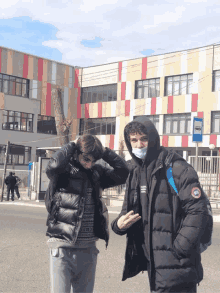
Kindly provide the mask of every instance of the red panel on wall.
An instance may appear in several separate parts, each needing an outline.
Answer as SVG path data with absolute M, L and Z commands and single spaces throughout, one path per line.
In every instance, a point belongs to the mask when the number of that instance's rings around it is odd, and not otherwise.
M 164 135 L 162 140 L 162 144 L 164 147 L 168 147 L 168 136 Z
M 85 118 L 88 119 L 89 117 L 89 104 L 85 104 Z
M 98 103 L 98 118 L 102 118 L 102 103 Z
M 217 135 L 213 134 L 211 135 L 210 136 L 210 144 L 214 144 L 216 146 L 217 139 Z
M 196 112 L 197 110 L 198 98 L 198 94 L 192 94 L 192 112 Z
M 78 88 L 77 104 L 77 119 L 80 119 L 81 117 L 81 107 L 80 100 L 81 92 L 81 88 Z
M 110 139 L 109 146 L 110 149 L 114 149 L 114 135 L 110 135 Z
M 121 81 L 122 65 L 122 62 L 119 62 L 119 66 L 118 77 L 118 81 Z
M 204 114 L 203 112 L 198 112 L 197 115 L 199 118 L 203 118 Z
M 0 73 L 1 71 L 1 55 L 2 49 L 0 47 Z
M 151 99 L 151 115 L 155 115 L 156 113 L 156 97 L 155 97 Z
M 126 100 L 125 103 L 125 116 L 130 116 L 130 100 Z
M 43 59 L 38 59 L 38 81 L 42 81 L 43 73 Z
M 47 83 L 47 87 L 46 102 L 46 114 L 47 116 L 51 116 L 51 84 L 49 83 Z
M 28 55 L 25 54 L 24 56 L 23 69 L 23 78 L 27 78 L 28 74 Z
M 147 57 L 143 58 L 142 59 L 142 79 L 146 79 L 147 65 Z
M 122 82 L 121 85 L 121 100 L 125 100 L 126 88 L 126 82 Z
M 188 147 L 188 137 L 189 136 L 186 135 L 182 136 L 182 147 Z
M 79 69 L 76 69 L 75 72 L 75 79 L 74 88 L 78 88 L 79 85 L 78 80 L 79 73 Z
M 168 96 L 168 106 L 167 113 L 169 114 L 173 114 L 173 96 Z

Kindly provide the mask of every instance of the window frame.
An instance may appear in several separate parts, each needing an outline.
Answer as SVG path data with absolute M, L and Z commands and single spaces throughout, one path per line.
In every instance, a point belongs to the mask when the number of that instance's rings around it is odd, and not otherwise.
M 154 124 L 156 129 L 157 129 L 157 130 L 159 134 L 159 129 L 160 115 L 158 114 L 156 115 L 140 115 L 134 116 L 134 117 L 133 119 L 141 117 L 146 117 Z M 157 124 L 158 126 L 158 127 L 156 126 Z
M 163 134 L 166 135 L 188 135 L 192 132 L 191 131 L 187 132 L 188 127 L 188 123 L 190 120 L 190 123 L 191 124 L 191 113 L 177 113 L 173 114 L 166 114 L 164 115 L 163 124 Z M 185 129 L 184 133 L 181 133 L 180 130 L 180 122 L 183 121 L 185 122 Z M 177 120 L 177 131 L 175 134 L 173 131 L 173 122 L 176 122 Z M 167 124 L 165 123 L 170 122 L 170 133 L 168 133 L 166 132 Z M 183 120 L 182 121 L 181 116 L 185 116 L 185 119 Z M 177 117 L 179 116 L 180 118 Z M 171 119 L 166 119 L 169 118 Z
M 2 92 L 7 95 L 18 96 L 24 98 L 29 98 L 29 86 L 30 82 L 29 79 L 26 79 L 24 78 L 11 75 L 3 74 L 5 73 L 0 73 L 0 92 Z M 7 90 L 4 89 L 4 85 L 5 85 L 4 81 L 8 81 Z M 17 85 L 20 85 L 20 93 L 17 93 Z M 26 84 L 26 88 L 25 93 L 23 93 L 24 87 L 25 83 Z M 14 84 L 13 89 L 11 89 L 11 85 L 12 85 Z
M 192 85 L 193 83 L 193 73 L 190 73 L 186 74 L 178 75 L 166 76 L 165 79 L 164 96 L 176 96 L 180 95 L 193 94 L 191 93 L 193 92 L 189 93 L 189 86 L 190 85 L 189 81 L 192 81 Z M 182 78 L 186 76 L 186 90 L 185 93 L 182 93 L 181 91 L 182 87 L 181 86 L 181 82 L 184 82 L 185 80 Z M 172 94 L 169 94 L 168 89 L 168 85 L 171 84 L 167 82 L 170 81 L 167 79 L 172 79 Z M 174 84 L 178 84 L 179 89 L 178 94 L 174 94 Z M 192 79 L 189 78 L 189 76 L 192 76 Z M 179 80 L 176 79 L 179 78 Z
M 19 131 L 24 132 L 28 132 L 33 133 L 33 129 L 34 115 L 33 113 L 29 113 L 17 111 L 7 110 L 2 110 L 3 121 L 2 124 L 2 130 Z M 26 129 L 22 129 L 22 120 L 25 120 Z M 28 130 L 28 122 L 31 122 L 31 125 L 30 130 Z M 22 114 L 24 114 L 27 116 L 22 117 Z M 5 121 L 4 117 L 7 117 L 6 121 Z M 16 130 L 16 125 L 18 125 L 17 128 Z M 18 113 L 21 115 L 16 115 Z M 30 118 L 29 115 L 32 115 Z M 11 125 L 13 126 L 11 129 Z M 6 124 L 5 126 L 3 125 Z M 13 116 L 12 114 L 13 112 Z M 8 114 L 5 114 L 6 113 Z M 13 119 L 10 119 L 11 118 Z M 11 120 L 13 121 L 10 121 Z
M 9 151 L 8 156 L 7 164 L 10 165 L 28 165 L 31 160 L 31 152 L 32 148 L 28 146 L 18 145 L 14 144 L 10 144 L 10 148 L 11 147 Z M 0 165 L 4 165 L 6 146 L 7 145 L 0 144 Z M 12 148 L 15 147 L 24 148 L 24 154 L 14 154 L 10 152 L 11 148 Z M 18 163 L 21 162 L 21 158 L 22 159 L 22 163 Z M 17 159 L 17 163 L 16 161 Z
M 99 135 L 115 135 L 116 129 L 116 117 L 106 117 L 102 118 L 87 118 L 89 119 L 82 118 L 80 119 L 79 130 L 80 135 L 86 134 Z M 111 133 L 107 133 L 109 132 L 109 124 L 111 124 Z M 86 126 L 90 128 L 86 129 L 85 128 Z M 99 131 L 95 131 L 98 129 L 99 127 Z
M 149 79 L 139 80 L 135 81 L 135 99 L 144 99 L 158 97 L 160 96 L 160 82 L 160 78 L 153 78 Z M 150 96 L 150 89 L 151 89 L 149 85 L 154 81 L 155 89 L 154 87 L 155 95 Z M 159 90 L 158 88 L 159 94 L 159 95 L 156 95 L 156 90 L 157 92 L 156 85 L 159 85 Z M 148 88 L 148 92 L 146 98 L 145 95 L 145 89 Z M 141 89 L 141 98 L 137 97 L 139 96 L 139 89 Z M 142 82 L 142 86 L 141 84 L 138 84 Z
M 220 133 L 220 111 L 211 111 L 211 134 L 218 134 Z M 215 126 L 214 124 L 214 120 L 215 120 L 219 119 L 217 120 L 219 120 L 219 128 L 218 126 L 219 130 L 218 132 L 216 132 L 214 130 Z M 219 118 L 215 118 L 215 119 L 214 118 L 213 116 L 217 115 L 215 116 L 219 115 Z
M 212 89 L 213 92 L 219 91 L 217 90 L 216 89 L 216 74 L 219 74 L 218 77 L 219 77 L 219 81 L 220 83 L 220 70 L 215 70 L 214 72 L 213 70 L 213 74 Z M 220 89 L 219 90 L 220 92 Z
M 56 123 L 55 118 L 54 116 L 50 116 L 38 114 L 37 121 L 37 133 L 48 134 L 53 135 L 57 135 Z M 51 132 L 47 133 L 49 132 L 46 132 L 40 131 L 38 124 L 39 121 L 54 121 L 55 131 L 51 130 Z M 45 118 L 47 119 L 44 119 Z
M 110 84 L 97 86 L 87 87 L 81 88 L 81 92 L 80 103 L 82 104 L 93 103 L 104 102 L 117 101 L 117 83 L 113 83 L 115 84 Z M 104 98 L 104 93 L 105 95 L 106 98 Z

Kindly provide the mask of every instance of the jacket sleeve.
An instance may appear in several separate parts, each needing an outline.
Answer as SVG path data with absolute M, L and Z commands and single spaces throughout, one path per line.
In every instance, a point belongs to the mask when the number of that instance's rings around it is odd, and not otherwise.
M 182 224 L 178 233 L 174 241 L 173 246 L 174 251 L 179 258 L 190 257 L 190 256 L 200 242 L 200 239 L 204 231 L 208 218 L 209 213 L 206 202 L 205 195 L 200 185 L 198 177 L 196 172 L 193 167 L 186 163 L 186 162 L 175 163 L 173 170 L 177 172 L 173 173 L 179 173 L 177 183 L 178 181 L 177 188 L 179 190 L 179 194 L 178 194 L 182 209 L 184 214 Z M 197 194 L 193 194 L 193 188 L 196 188 Z
M 112 187 L 123 184 L 125 183 L 127 178 L 129 174 L 129 171 L 126 163 L 125 160 L 115 153 L 108 148 L 105 148 L 105 150 L 102 159 L 109 164 L 112 168 L 103 167 L 103 169 L 100 180 L 101 184 L 100 185 L 102 189 L 104 189 Z
M 55 175 L 61 174 L 65 169 L 71 157 L 76 149 L 76 146 L 74 142 L 71 142 L 65 145 L 50 158 L 52 159 L 50 159 L 46 169 L 46 173 L 49 179 L 50 179 Z

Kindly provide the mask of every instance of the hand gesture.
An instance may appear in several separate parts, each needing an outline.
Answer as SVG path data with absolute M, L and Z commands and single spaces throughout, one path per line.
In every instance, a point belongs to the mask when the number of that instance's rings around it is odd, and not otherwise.
M 141 219 L 141 215 L 140 217 L 139 214 L 134 214 L 134 213 L 133 209 L 132 211 L 128 212 L 126 215 L 122 216 L 118 219 L 117 224 L 119 229 L 124 229 L 128 228 L 136 222 Z

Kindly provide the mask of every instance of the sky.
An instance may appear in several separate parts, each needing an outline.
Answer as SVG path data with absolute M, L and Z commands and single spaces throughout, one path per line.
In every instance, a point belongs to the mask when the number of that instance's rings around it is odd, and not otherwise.
M 188 0 L 182 1 L 162 0 L 89 0 L 8 0 L 1 1 L 0 20 L 0 45 L 27 53 L 58 61 L 75 66 L 86 67 L 154 55 L 200 47 L 220 42 L 220 23 L 219 19 L 220 9 L 220 0 Z

